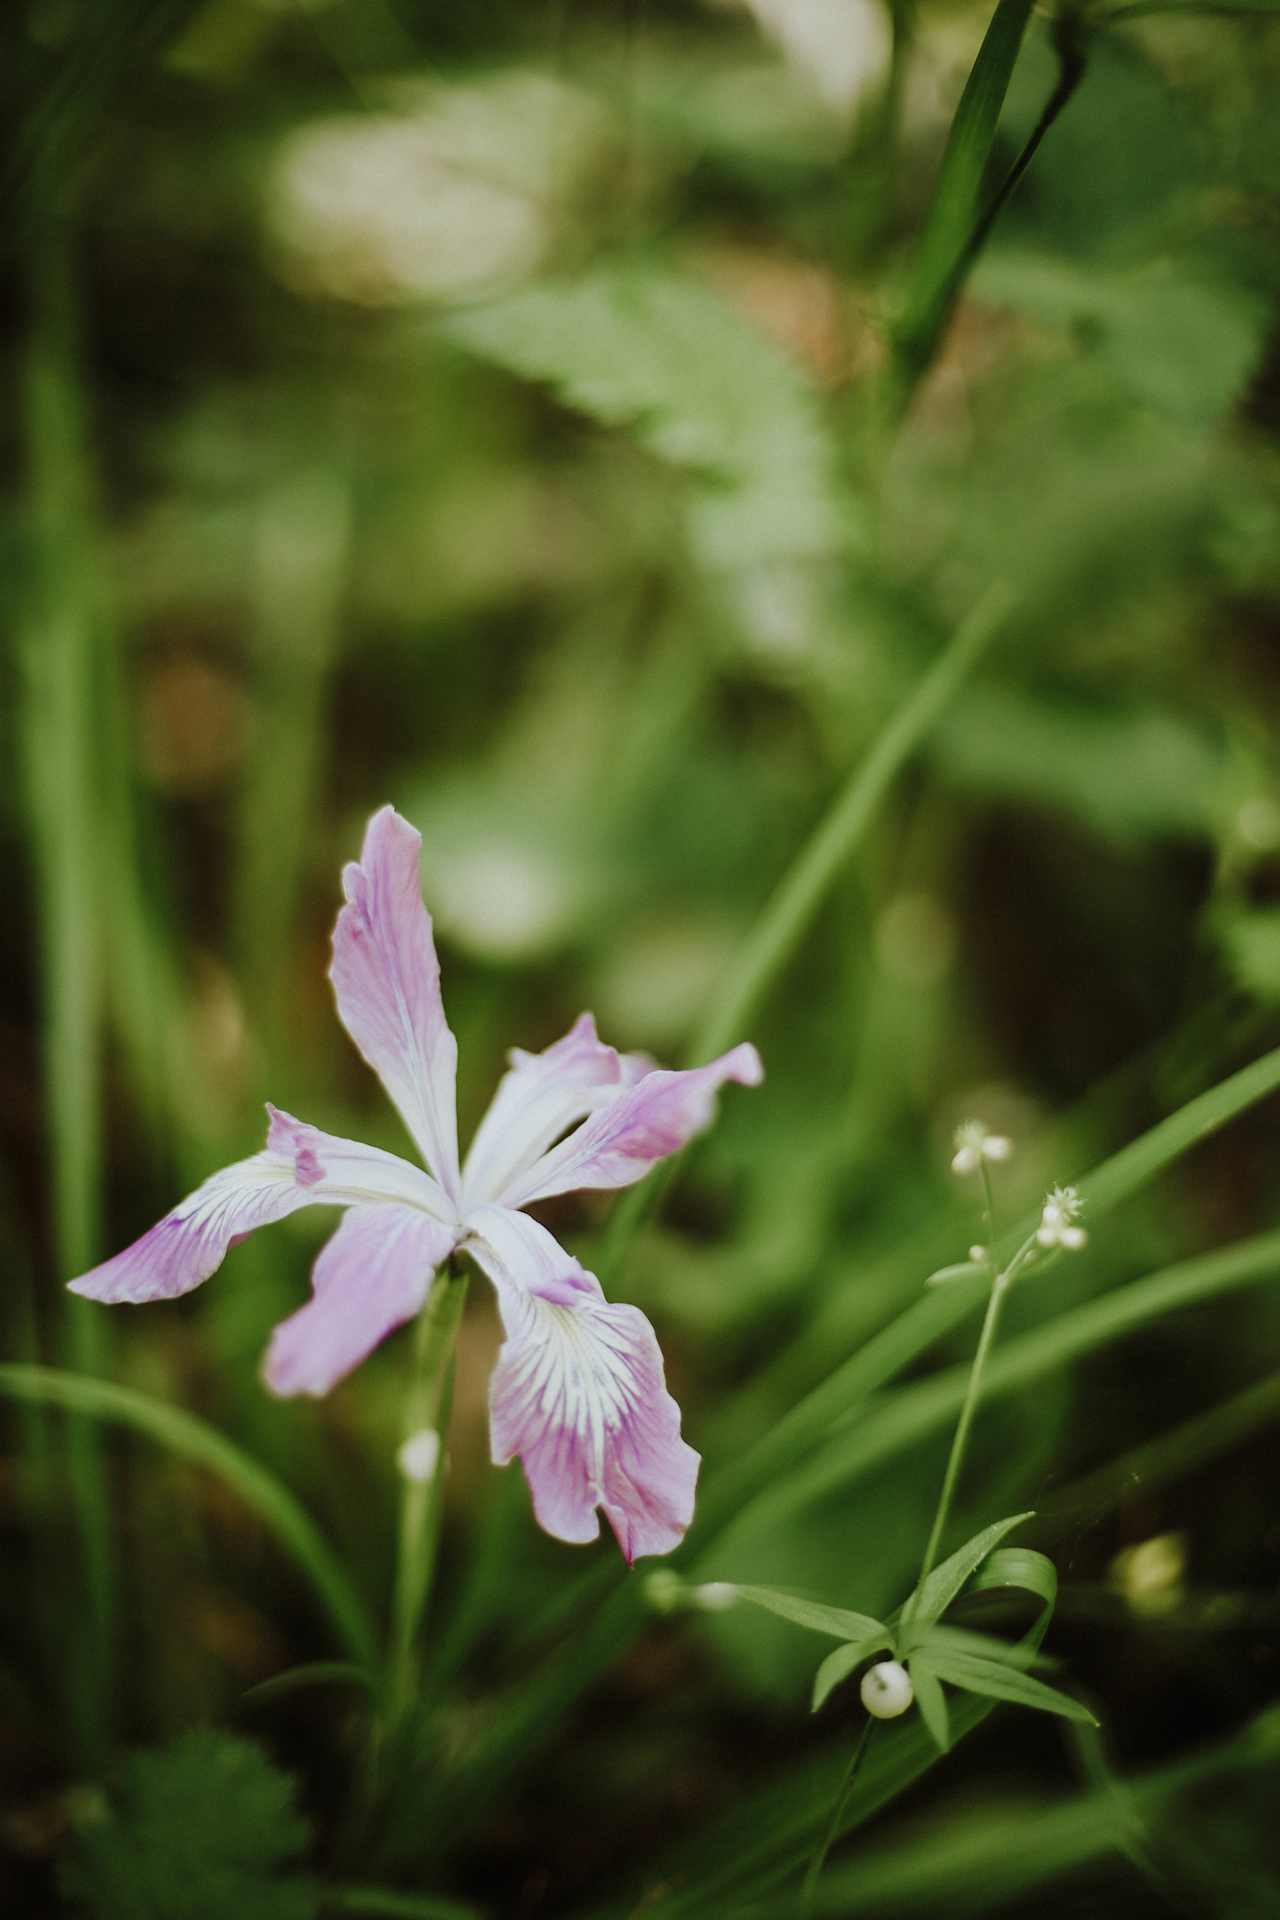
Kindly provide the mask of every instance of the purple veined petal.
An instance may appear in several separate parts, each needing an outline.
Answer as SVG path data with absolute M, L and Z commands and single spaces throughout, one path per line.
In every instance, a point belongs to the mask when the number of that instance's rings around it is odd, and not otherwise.
M 745 1042 L 703 1067 L 685 1071 L 654 1070 L 643 1075 L 618 1098 L 591 1114 L 575 1131 L 539 1159 L 504 1191 L 504 1205 L 521 1208 L 536 1200 L 582 1189 L 614 1189 L 633 1184 L 660 1160 L 680 1149 L 714 1119 L 716 1091 L 727 1081 L 754 1087 L 763 1080 L 763 1069 L 755 1047 Z
M 72 1291 L 106 1304 L 142 1303 L 179 1297 L 199 1286 L 217 1270 L 231 1245 L 255 1229 L 274 1222 L 309 1204 L 349 1205 L 376 1200 L 405 1203 L 437 1223 L 450 1212 L 438 1185 L 419 1168 L 372 1147 L 331 1136 L 268 1105 L 269 1123 L 266 1151 L 216 1172 L 130 1247 L 69 1284 Z
M 271 1153 L 264 1153 L 219 1170 L 126 1249 L 68 1284 L 71 1291 L 106 1304 L 139 1303 L 176 1298 L 198 1287 L 217 1270 L 230 1246 L 257 1228 L 281 1219 L 313 1201 L 312 1193 L 296 1181 L 292 1167 Z
M 494 1281 L 506 1337 L 490 1380 L 491 1454 L 497 1466 L 520 1456 L 538 1522 L 553 1538 L 580 1544 L 599 1537 L 598 1509 L 603 1511 L 629 1564 L 640 1556 L 670 1552 L 679 1544 L 691 1521 L 700 1455 L 680 1437 L 680 1410 L 666 1389 L 662 1359 L 652 1326 L 638 1308 L 607 1303 L 596 1279 L 560 1248 L 545 1228 L 509 1209 L 485 1206 L 473 1211 L 466 1248 Z
M 340 1018 L 364 1059 L 378 1075 L 440 1185 L 452 1201 L 459 1191 L 455 1094 L 457 1045 L 445 1019 L 431 922 L 422 899 L 420 879 L 421 836 L 389 805 L 377 811 L 368 824 L 359 863 L 349 863 L 342 874 L 346 900 L 335 925 L 330 973 Z
M 313 1298 L 274 1330 L 263 1366 L 264 1379 L 273 1392 L 283 1397 L 305 1394 L 321 1397 L 360 1363 L 394 1329 L 417 1314 L 424 1303 L 433 1272 L 450 1253 L 456 1235 L 448 1226 L 408 1207 L 382 1203 L 352 1206 L 317 1258 L 312 1273 Z
M 598 1039 L 593 1016 L 584 1012 L 566 1035 L 536 1055 L 515 1047 L 509 1054 L 510 1065 L 477 1129 L 463 1167 L 464 1199 L 472 1205 L 503 1201 L 504 1190 L 522 1175 L 564 1132 L 600 1104 L 616 1098 L 625 1088 L 632 1063 Z

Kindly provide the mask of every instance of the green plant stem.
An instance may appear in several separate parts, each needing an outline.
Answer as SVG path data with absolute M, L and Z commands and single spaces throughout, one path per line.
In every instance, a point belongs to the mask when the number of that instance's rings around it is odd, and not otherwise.
M 924 1552 L 915 1593 L 919 1595 L 933 1567 L 949 1515 L 971 1430 L 979 1402 L 1004 1300 L 1017 1275 L 1032 1257 L 1036 1247 L 1034 1236 L 1029 1236 L 1007 1266 L 994 1276 L 976 1349 L 949 1454 L 934 1519 Z
M 779 883 L 724 982 L 688 1053 L 695 1064 L 726 1050 L 741 1035 L 801 943 L 840 872 L 862 838 L 893 781 L 940 716 L 1006 621 L 1011 603 L 1007 590 L 998 584 L 987 591 L 880 734 L 867 757 L 856 767 L 817 829 Z M 615 1271 L 639 1229 L 674 1180 L 684 1157 L 678 1154 L 627 1195 L 614 1210 L 605 1238 L 604 1264 Z
M 389 1701 L 393 1722 L 401 1716 L 413 1696 L 417 1676 L 416 1639 L 429 1598 L 439 1537 L 439 1522 L 445 1463 L 445 1433 L 451 1401 L 454 1348 L 469 1278 L 455 1258 L 437 1272 L 416 1325 L 411 1380 L 405 1406 L 404 1439 L 425 1431 L 435 1432 L 440 1445 L 433 1471 L 428 1479 L 405 1477 L 401 1503 L 389 1662 Z
M 100 1187 L 99 918 L 97 910 L 95 686 L 99 644 L 90 488 L 79 380 L 75 294 L 67 238 L 70 217 L 51 181 L 44 178 L 45 218 L 30 236 L 31 343 L 24 371 L 32 526 L 30 596 L 25 636 L 28 683 L 25 740 L 34 847 L 42 910 L 44 1003 L 44 1082 L 51 1150 L 55 1255 L 62 1280 L 88 1268 L 98 1254 Z M 86 1601 L 67 1667 L 70 1711 L 88 1759 L 98 1760 L 105 1740 L 111 1687 L 114 1581 L 106 1476 L 96 1429 L 73 1419 L 67 1436 L 73 1506 L 80 1531 Z M 85 1373 L 105 1370 L 108 1338 L 101 1315 L 60 1293 L 61 1358 Z
M 810 1860 L 803 1882 L 802 1893 L 807 1899 L 812 1897 L 830 1851 L 839 1835 L 848 1803 L 869 1744 L 875 1721 L 868 1713 L 853 1747 L 833 1803 L 827 1826 Z
M 923 1554 L 916 1588 L 917 1594 L 932 1571 L 950 1511 L 970 1433 L 980 1398 L 987 1363 L 993 1344 L 1004 1299 L 1009 1289 L 1009 1277 L 1002 1273 L 993 1280 L 974 1358 L 948 1458 L 932 1525 Z

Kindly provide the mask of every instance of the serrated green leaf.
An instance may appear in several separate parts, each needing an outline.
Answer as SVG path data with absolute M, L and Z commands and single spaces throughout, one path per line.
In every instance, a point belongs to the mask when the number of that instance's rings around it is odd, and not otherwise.
M 811 1706 L 811 1711 L 816 1712 L 821 1708 L 832 1691 L 859 1665 L 874 1653 L 886 1649 L 892 1650 L 893 1640 L 887 1629 L 885 1633 L 854 1644 L 839 1647 L 822 1662 L 815 1676 Z
M 946 1753 L 950 1746 L 950 1728 L 949 1713 L 942 1687 L 929 1660 L 916 1657 L 911 1664 L 910 1671 L 916 1702 L 925 1725 L 940 1752 Z
M 843 530 L 835 502 L 834 462 L 814 394 L 799 367 L 707 286 L 651 264 L 644 270 L 606 265 L 573 280 L 548 282 L 448 319 L 444 330 L 467 349 L 523 377 L 551 385 L 567 404 L 608 425 L 625 428 L 657 457 L 692 475 L 689 505 L 692 538 L 706 564 L 720 570 L 770 557 L 794 557 L 829 552 L 841 544 Z
M 1032 1511 L 1027 1511 L 992 1524 L 974 1537 L 931 1572 L 923 1584 L 909 1599 L 902 1610 L 903 1643 L 905 1650 L 918 1643 L 924 1631 L 935 1622 L 996 1545 L 1014 1528 L 1032 1517 Z
M 309 1827 L 297 1811 L 294 1780 L 274 1766 L 252 1741 L 211 1731 L 185 1733 L 165 1748 L 131 1755 L 109 1800 L 106 1817 L 80 1830 L 60 1871 L 60 1886 L 66 1898 L 98 1920 L 264 1920 L 312 1920 L 318 1909 L 317 1889 L 291 1869 L 309 1841 Z
M 739 1598 L 802 1627 L 842 1640 L 861 1642 L 882 1634 L 886 1645 L 891 1637 L 887 1626 L 875 1617 L 810 1601 L 802 1597 L 769 1587 L 736 1585 L 734 1589 Z
M 1066 1694 L 1014 1668 L 1007 1661 L 996 1661 L 957 1651 L 930 1649 L 929 1663 L 940 1678 L 967 1691 L 1045 1711 L 1095 1726 L 1099 1723 L 1089 1710 Z

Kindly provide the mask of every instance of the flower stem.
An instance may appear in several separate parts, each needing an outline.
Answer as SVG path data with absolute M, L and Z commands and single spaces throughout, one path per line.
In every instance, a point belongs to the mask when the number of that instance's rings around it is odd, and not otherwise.
M 973 1422 L 980 1399 L 984 1377 L 1005 1297 L 1014 1279 L 1035 1250 L 1037 1244 L 1034 1234 L 1026 1239 L 1008 1264 L 993 1280 L 985 1314 L 949 1454 L 935 1515 L 924 1553 L 914 1598 L 918 1598 L 934 1565 L 947 1522 Z
M 804 1878 L 802 1893 L 806 1903 L 812 1898 L 830 1850 L 838 1837 L 845 1812 L 871 1737 L 875 1722 L 871 1715 L 867 1715 L 850 1755 L 839 1787 L 833 1800 L 831 1812 L 823 1837 L 814 1851 Z
M 389 1697 L 392 1720 L 399 1719 L 414 1694 L 417 1670 L 415 1642 L 429 1596 L 439 1538 L 444 1462 L 444 1438 L 452 1397 L 454 1347 L 468 1285 L 468 1275 L 453 1258 L 437 1272 L 415 1328 L 412 1375 L 405 1410 L 404 1434 L 406 1441 L 425 1431 L 436 1434 L 439 1448 L 433 1471 L 426 1477 L 405 1475 L 400 1516 L 395 1588 L 393 1597 L 389 1667 Z

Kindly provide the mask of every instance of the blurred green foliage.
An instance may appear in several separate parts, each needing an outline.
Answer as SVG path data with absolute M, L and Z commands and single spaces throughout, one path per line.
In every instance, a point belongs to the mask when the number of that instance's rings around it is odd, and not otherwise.
M 704 1020 L 773 889 L 950 635 L 994 581 L 1013 595 L 1005 634 L 900 778 L 753 1028 L 769 1081 L 725 1113 L 611 1283 L 653 1315 L 709 1491 L 681 1572 L 778 1586 L 848 1610 L 890 1611 L 915 1578 L 973 1326 L 971 1296 L 919 1287 L 979 1235 L 977 1207 L 946 1171 L 954 1125 L 975 1112 L 1018 1143 L 997 1195 L 1008 1221 L 1276 1041 L 1280 904 L 1280 410 L 1274 16 L 1086 7 L 1073 16 L 1085 72 L 997 221 L 905 410 L 891 359 L 954 110 L 991 16 L 966 5 L 568 0 L 463 8 L 389 0 L 24 0 L 0 21 L 0 93 L 13 134 L 5 168 L 5 738 L 10 925 L 4 980 L 3 1358 L 87 1366 L 204 1418 L 286 1480 L 322 1526 L 371 1610 L 387 1603 L 404 1353 L 396 1340 L 324 1405 L 270 1402 L 255 1377 L 268 1328 L 302 1298 L 319 1228 L 305 1216 L 239 1248 L 207 1291 L 88 1334 L 65 1269 L 131 1239 L 212 1168 L 259 1145 L 262 1100 L 399 1151 L 395 1122 L 334 1021 L 324 975 L 340 865 L 387 799 L 418 824 L 460 1059 L 464 1138 L 513 1045 L 543 1046 L 589 1005 L 608 1039 L 674 1059 Z M 1280 1333 L 1270 1245 L 1205 1281 L 1200 1255 L 1277 1227 L 1274 1110 L 1261 1106 L 1091 1222 L 1090 1251 L 1011 1297 L 1009 1384 L 981 1410 L 949 1547 L 1014 1507 L 1035 1506 L 1062 1585 L 1050 1646 L 1105 1723 L 1107 1779 L 1065 1803 L 1079 1757 L 1040 1716 L 999 1713 L 881 1820 L 872 1851 L 832 1856 L 859 1910 L 989 1902 L 1044 1916 L 1106 1906 L 1244 1913 L 1266 1879 L 1266 1810 L 1216 1790 L 1216 1755 L 1263 1781 L 1275 1743 L 1236 1735 L 1280 1685 L 1266 1363 Z M 578 1553 L 539 1536 L 517 1477 L 488 1467 L 483 1393 L 497 1326 L 478 1298 L 461 1342 L 445 1544 L 421 1711 L 378 1826 L 353 1839 L 368 1713 L 358 1692 L 304 1687 L 259 1705 L 253 1730 L 297 1782 L 315 1834 L 307 1868 L 338 1885 L 373 1878 L 521 1916 L 675 1903 L 713 1914 L 769 1885 L 828 1804 L 852 1734 L 849 1711 L 809 1724 L 806 1637 L 757 1608 L 659 1618 L 605 1546 Z M 199 1751 L 163 1743 L 237 1710 L 247 1688 L 336 1651 L 325 1619 L 261 1522 L 217 1477 L 116 1431 L 79 1430 L 76 1483 L 106 1540 L 77 1538 L 60 1415 L 5 1410 L 0 1465 L 0 1898 L 46 1911 L 75 1808 L 106 1741 L 154 1749 L 132 1790 L 199 1800 Z M 1049 21 L 1030 22 L 984 173 L 988 192 L 1031 137 L 1059 73 Z M 750 1453 L 854 1357 L 870 1356 L 804 1451 L 753 1485 Z M 1185 1543 L 1162 1610 L 1144 1607 L 1123 1551 L 1170 1534 Z M 609 1209 L 560 1200 L 547 1221 L 590 1259 Z M 885 1797 L 929 1763 L 919 1727 L 885 1739 Z M 1204 1748 L 1207 1784 L 1137 1790 L 1137 1851 L 1120 1781 L 1161 1781 Z M 1125 1293 L 1170 1265 L 1195 1285 Z M 1029 1819 L 1051 1867 L 1026 1865 Z

